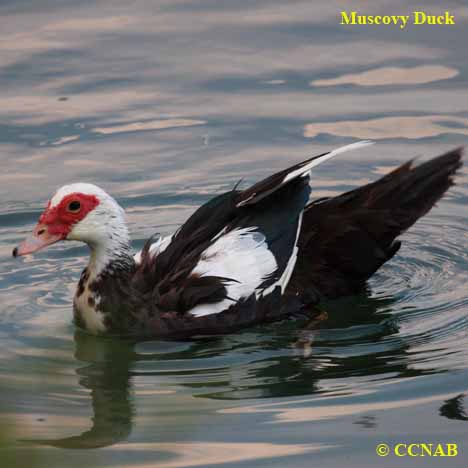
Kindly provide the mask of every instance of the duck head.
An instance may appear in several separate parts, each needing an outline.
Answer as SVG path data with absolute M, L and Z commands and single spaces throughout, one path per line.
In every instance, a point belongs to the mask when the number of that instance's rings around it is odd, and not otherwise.
M 113 198 L 100 188 L 92 184 L 78 183 L 61 187 L 50 200 L 31 234 L 17 247 L 12 251 L 15 257 L 34 253 L 62 240 L 74 240 L 83 242 L 89 245 L 96 259 L 103 261 L 123 250 L 129 250 L 129 235 L 125 220 L 124 211 Z

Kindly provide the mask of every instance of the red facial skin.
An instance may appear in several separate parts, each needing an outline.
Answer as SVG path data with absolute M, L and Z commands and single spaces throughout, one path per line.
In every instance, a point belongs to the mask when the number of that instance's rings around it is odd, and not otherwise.
M 64 197 L 59 204 L 51 208 L 50 205 L 50 200 L 46 209 L 39 218 L 39 223 L 47 226 L 49 234 L 56 235 L 61 235 L 63 239 L 69 234 L 74 224 L 80 221 L 100 203 L 96 196 L 79 193 L 73 193 Z M 80 202 L 81 208 L 75 212 L 70 211 L 68 207 L 72 201 L 76 201 Z
M 30 236 L 21 243 L 18 247 L 13 250 L 13 256 L 21 256 L 35 252 L 43 248 L 66 238 L 73 228 L 73 225 L 85 218 L 87 214 L 95 208 L 99 203 L 97 196 L 80 193 L 73 193 L 64 197 L 58 205 L 51 207 L 50 200 L 47 207 L 40 217 L 38 223 Z M 77 210 L 71 210 L 70 204 L 73 202 L 79 202 L 81 207 Z

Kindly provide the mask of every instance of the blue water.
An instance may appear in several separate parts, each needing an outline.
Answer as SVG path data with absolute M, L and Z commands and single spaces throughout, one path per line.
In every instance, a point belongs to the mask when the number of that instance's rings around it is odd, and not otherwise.
M 70 242 L 20 260 L 11 258 L 11 249 L 31 230 L 49 197 L 60 185 L 83 180 L 102 186 L 126 208 L 136 250 L 152 233 L 171 234 L 199 205 L 243 179 L 245 186 L 306 157 L 361 139 L 372 138 L 378 144 L 323 164 L 314 173 L 313 197 L 334 195 L 376 179 L 410 157 L 427 158 L 468 142 L 468 62 L 466 51 L 468 14 L 465 1 L 423 2 L 429 11 L 451 10 L 457 17 L 456 27 L 345 27 L 339 25 L 340 2 L 310 1 L 100 1 L 4 0 L 0 3 L 0 388 L 0 423 L 16 424 L 12 444 L 20 455 L 35 452 L 49 468 L 75 465 L 130 467 L 223 467 L 398 466 L 416 461 L 375 455 L 377 443 L 459 443 L 459 457 L 449 459 L 423 458 L 424 466 L 466 466 L 468 455 L 467 435 L 468 349 L 467 169 L 462 169 L 455 185 L 433 211 L 404 234 L 400 253 L 371 279 L 368 293 L 323 305 L 330 318 L 322 328 L 303 337 L 297 323 L 275 324 L 224 337 L 180 343 L 157 341 L 138 344 L 93 337 L 76 331 L 72 323 L 71 297 L 87 256 L 86 248 Z M 370 14 L 407 14 L 417 7 L 416 1 L 345 2 Z

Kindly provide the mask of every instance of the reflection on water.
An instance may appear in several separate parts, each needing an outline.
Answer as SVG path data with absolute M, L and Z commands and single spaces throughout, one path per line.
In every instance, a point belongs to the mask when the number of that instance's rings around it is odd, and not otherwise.
M 132 381 L 142 379 L 151 390 L 134 389 L 136 396 L 170 395 L 174 386 L 187 388 L 197 398 L 224 400 L 254 401 L 260 397 L 266 401 L 281 398 L 281 403 L 264 403 L 218 410 L 221 414 L 271 414 L 276 422 L 301 422 L 331 419 L 363 413 L 403 408 L 440 401 L 444 395 L 415 396 L 374 402 L 370 399 L 353 403 L 347 396 L 367 395 L 366 384 L 375 381 L 384 383 L 389 377 L 399 384 L 407 378 L 446 372 L 438 367 L 417 369 L 412 366 L 423 357 L 412 357 L 411 338 L 405 338 L 399 334 L 399 327 L 388 311 L 394 300 L 358 297 L 331 302 L 327 308 L 327 319 L 316 322 L 312 328 L 304 321 L 284 323 L 280 331 L 277 326 L 260 327 L 249 332 L 227 337 L 209 338 L 185 342 L 146 342 L 140 343 L 108 338 L 98 338 L 77 330 L 74 336 L 75 349 L 74 357 L 80 365 L 76 370 L 79 386 L 88 391 L 92 412 L 90 423 L 92 427 L 77 435 L 55 439 L 29 439 L 32 443 L 63 448 L 85 449 L 111 446 L 126 440 L 133 430 L 135 414 L 132 392 Z M 463 407 L 463 393 L 444 401 L 439 410 L 440 415 L 450 419 L 466 420 Z M 374 416 L 364 416 L 363 427 L 379 425 Z M 146 449 L 163 450 L 172 444 L 157 444 Z M 309 396 L 313 398 L 286 400 L 285 397 Z M 352 386 L 345 381 L 352 378 Z M 305 347 L 312 347 L 306 354 Z M 323 396 L 328 403 L 323 405 Z
M 114 133 L 131 132 L 147 130 L 157 130 L 189 126 L 206 124 L 206 122 L 200 120 L 180 119 L 171 119 L 167 120 L 163 120 L 144 122 L 136 122 L 124 125 L 117 125 L 110 127 L 104 127 L 91 129 L 93 132 L 106 135 Z
M 183 468 L 196 466 L 201 467 L 214 464 L 255 462 L 264 459 L 276 459 L 280 461 L 285 457 L 292 457 L 296 455 L 310 456 L 311 453 L 327 449 L 327 445 L 313 444 L 291 445 L 283 444 L 261 443 L 190 443 L 122 444 L 112 447 L 112 451 L 124 453 L 128 451 L 136 453 L 143 452 L 147 461 L 140 461 L 137 466 L 141 468 L 151 468 L 155 467 L 168 468 Z M 152 460 L 164 458 L 160 463 Z
M 315 80 L 310 83 L 311 86 L 334 86 L 346 84 L 352 84 L 362 86 L 386 86 L 422 84 L 442 80 L 453 78 L 459 74 L 458 70 L 444 66 L 432 65 L 434 66 L 421 66 L 410 68 L 386 67 L 370 70 L 361 73 L 344 75 L 337 78 Z
M 440 415 L 452 419 L 463 421 L 468 421 L 468 417 L 465 412 L 464 405 L 464 400 L 465 394 L 460 394 L 455 397 L 449 399 L 444 402 L 440 409 Z
M 110 4 L 81 0 L 70 3 L 5 0 L 0 4 L 0 146 L 2 166 L 0 177 L 0 415 L 17 422 L 18 439 L 34 441 L 48 466 L 64 467 L 74 450 L 72 460 L 92 466 L 282 466 L 358 466 L 374 464 L 375 445 L 383 441 L 465 442 L 468 330 L 466 205 L 468 194 L 467 169 L 437 208 L 404 235 L 401 252 L 372 278 L 367 294 L 322 305 L 324 319 L 308 327 L 301 320 L 260 327 L 230 336 L 183 342 L 155 341 L 140 343 L 95 338 L 75 331 L 71 323 L 71 298 L 88 251 L 71 242 L 19 262 L 10 258 L 11 249 L 32 228 L 48 197 L 60 185 L 83 180 L 103 186 L 126 208 L 136 249 L 154 232 L 172 233 L 198 206 L 243 178 L 246 185 L 315 153 L 362 138 L 380 140 L 378 145 L 320 166 L 314 175 L 313 197 L 334 195 L 374 179 L 410 157 L 428 157 L 467 143 L 468 109 L 465 0 L 449 0 L 443 5 L 459 18 L 456 28 L 391 30 L 341 28 L 336 2 L 253 0 L 244 5 L 235 2 L 200 0 L 115 1 Z M 388 14 L 388 2 L 374 1 L 365 6 L 367 14 Z M 396 0 L 391 8 L 407 11 L 409 2 Z M 18 450 L 30 450 L 31 442 L 18 442 Z M 451 460 L 463 467 L 467 457 Z M 363 7 L 353 0 L 346 8 Z
M 384 117 L 376 119 L 366 120 L 356 120 L 332 122 L 306 124 L 304 131 L 304 136 L 310 138 L 314 138 L 321 134 L 330 134 L 339 136 L 378 140 L 396 138 L 418 139 L 439 136 L 445 134 L 457 134 L 468 135 L 468 118 L 445 115 L 430 115 L 426 116 L 416 116 Z
M 75 339 L 76 348 L 75 357 L 79 362 L 87 364 L 76 370 L 79 385 L 90 391 L 93 415 L 91 420 L 92 428 L 79 435 L 55 440 L 37 439 L 37 443 L 63 448 L 80 448 L 85 449 L 109 446 L 128 438 L 132 428 L 133 408 L 130 399 L 130 376 L 131 366 L 134 356 L 131 344 L 124 341 L 102 339 L 100 340 L 80 332 L 75 332 Z

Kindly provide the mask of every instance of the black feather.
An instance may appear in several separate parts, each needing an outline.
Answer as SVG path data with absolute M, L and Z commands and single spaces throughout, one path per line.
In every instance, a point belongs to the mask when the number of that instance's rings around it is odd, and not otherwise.
M 304 213 L 303 225 L 299 242 L 300 253 L 288 290 L 292 292 L 301 292 L 310 288 L 325 297 L 332 298 L 355 293 L 364 287 L 366 280 L 398 251 L 401 243 L 395 239 L 414 224 L 417 220 L 428 212 L 453 183 L 453 177 L 461 165 L 462 148 L 459 148 L 413 168 L 413 161 L 405 163 L 379 180 L 336 197 L 318 200 L 308 205 Z

